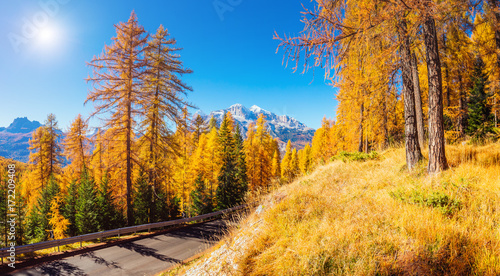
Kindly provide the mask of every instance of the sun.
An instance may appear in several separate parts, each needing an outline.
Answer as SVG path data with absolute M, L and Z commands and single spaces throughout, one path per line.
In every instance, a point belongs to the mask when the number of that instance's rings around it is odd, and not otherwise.
M 40 42 L 46 44 L 46 43 L 50 43 L 54 38 L 54 30 L 48 27 L 44 27 L 46 28 L 41 29 L 39 33 L 39 38 Z
M 38 47 L 51 49 L 55 47 L 56 47 L 59 42 L 60 39 L 58 29 L 54 26 L 45 26 L 41 28 L 40 28 L 36 39 L 37 41 Z

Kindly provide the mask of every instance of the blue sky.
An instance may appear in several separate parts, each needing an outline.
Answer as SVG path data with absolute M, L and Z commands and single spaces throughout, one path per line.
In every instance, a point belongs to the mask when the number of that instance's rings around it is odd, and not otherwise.
M 180 59 L 195 72 L 183 78 L 194 90 L 187 99 L 205 112 L 226 108 L 235 103 L 240 103 L 248 107 L 256 105 L 280 115 L 292 116 L 313 128 L 319 128 L 323 116 L 334 118 L 336 105 L 333 88 L 326 83 L 323 77 L 323 70 L 317 69 L 304 75 L 282 65 L 283 51 L 276 53 L 278 41 L 272 39 L 275 30 L 280 34 L 298 34 L 303 28 L 301 17 L 302 5 L 313 7 L 314 2 L 307 0 L 178 0 L 144 1 L 124 0 L 120 1 L 74 0 L 25 0 L 21 1 L 2 1 L 0 12 L 0 126 L 8 126 L 14 118 L 27 116 L 31 120 L 44 121 L 48 113 L 55 113 L 61 127 L 66 130 L 72 120 L 80 113 L 85 116 L 93 112 L 92 104 L 83 104 L 90 86 L 83 80 L 92 72 L 86 63 L 102 52 L 105 44 L 109 45 L 115 34 L 114 24 L 128 20 L 132 9 L 136 12 L 140 24 L 153 34 L 161 23 L 178 42 L 178 46 L 183 48 Z

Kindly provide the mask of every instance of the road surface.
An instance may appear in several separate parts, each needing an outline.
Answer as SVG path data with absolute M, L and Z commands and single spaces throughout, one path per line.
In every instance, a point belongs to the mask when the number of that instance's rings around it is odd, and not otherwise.
M 195 225 L 165 233 L 129 242 L 119 244 L 109 247 L 86 252 L 82 254 L 73 256 L 13 272 L 3 271 L 0 275 L 25 276 L 54 275 L 76 275 L 80 276 L 87 275 L 91 276 L 132 275 L 155 275 L 182 261 L 187 259 L 205 250 L 214 244 L 217 238 L 221 236 L 227 228 L 226 222 L 222 220 L 217 220 Z

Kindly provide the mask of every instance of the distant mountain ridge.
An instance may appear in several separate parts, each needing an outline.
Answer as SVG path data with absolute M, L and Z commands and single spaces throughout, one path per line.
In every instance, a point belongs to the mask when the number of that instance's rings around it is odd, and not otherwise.
M 42 125 L 39 121 L 30 121 L 27 117 L 20 117 L 15 119 L 8 127 L 0 127 L 0 156 L 22 162 L 27 163 L 29 160 L 29 141 L 32 137 L 33 132 Z M 60 131 L 56 131 L 60 136 L 57 141 L 60 143 L 64 137 L 64 132 Z
M 7 128 L 3 127 L 0 127 L 0 132 L 15 133 L 29 133 L 35 130 L 42 125 L 40 122 L 36 121 L 31 121 L 26 117 L 21 117 L 14 119 L 14 121 Z
M 7 127 L 0 127 L 0 156 L 22 162 L 28 162 L 29 156 L 29 140 L 32 136 L 32 132 L 42 125 L 39 121 L 31 121 L 26 117 L 20 117 L 22 118 L 17 118 Z
M 306 126 L 306 125 L 289 116 L 283 115 L 277 115 L 261 108 L 255 105 L 250 108 L 247 108 L 240 104 L 236 104 L 226 109 L 213 111 L 208 115 L 198 112 L 207 122 L 213 116 L 217 121 L 220 126 L 223 116 L 226 112 L 230 111 L 234 118 L 240 125 L 242 132 L 245 138 L 249 124 L 256 121 L 260 114 L 264 114 L 266 118 L 267 127 L 271 135 L 279 140 L 280 144 L 280 150 L 284 151 L 287 141 L 291 140 L 293 146 L 298 149 L 302 149 L 306 143 L 311 143 L 315 130 Z M 29 160 L 29 141 L 34 130 L 43 125 L 37 121 L 31 121 L 26 117 L 21 117 L 16 119 L 7 127 L 0 127 L 0 156 L 18 161 L 27 163 Z M 63 132 L 59 132 L 60 135 L 59 142 L 66 136 Z M 94 134 L 89 134 L 90 138 Z
M 315 130 L 309 127 L 292 117 L 285 115 L 278 115 L 254 105 L 252 107 L 248 108 L 240 104 L 235 104 L 226 109 L 213 111 L 208 115 L 198 112 L 207 122 L 213 116 L 217 121 L 219 125 L 222 121 L 223 115 L 229 111 L 232 115 L 236 122 L 240 124 L 242 130 L 242 134 L 246 136 L 249 124 L 256 121 L 260 114 L 264 114 L 265 116 L 268 130 L 272 136 L 280 141 L 280 149 L 284 151 L 287 141 L 291 140 L 293 146 L 298 149 L 302 149 L 306 144 L 311 142 L 315 132 Z

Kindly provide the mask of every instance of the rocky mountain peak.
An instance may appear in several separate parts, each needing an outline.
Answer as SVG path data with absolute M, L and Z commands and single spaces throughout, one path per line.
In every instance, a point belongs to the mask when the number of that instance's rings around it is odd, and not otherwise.
M 14 119 L 14 121 L 6 128 L 0 128 L 0 131 L 4 131 L 10 133 L 29 133 L 35 130 L 42 125 L 37 121 L 31 121 L 26 117 L 21 117 Z

